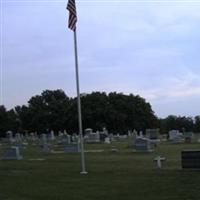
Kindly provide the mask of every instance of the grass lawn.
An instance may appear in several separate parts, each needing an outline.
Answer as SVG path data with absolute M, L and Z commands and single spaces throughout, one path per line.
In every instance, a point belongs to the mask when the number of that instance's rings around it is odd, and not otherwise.
M 86 175 L 80 175 L 80 155 L 76 153 L 48 154 L 41 153 L 38 147 L 33 146 L 23 150 L 22 152 L 24 159 L 19 161 L 10 161 L 0 160 L 0 200 L 91 200 L 200 200 L 200 171 L 185 170 L 181 170 L 181 149 L 200 149 L 200 144 L 195 143 L 191 144 L 181 144 L 177 145 L 166 142 L 159 145 L 153 153 L 137 153 L 127 148 L 128 142 L 116 142 L 113 144 L 121 150 L 118 153 L 110 152 L 111 145 L 102 144 L 94 145 L 96 144 L 86 145 L 86 149 L 103 149 L 106 151 L 99 153 L 86 153 L 86 168 L 89 173 Z M 157 170 L 153 158 L 158 155 L 166 156 L 166 160 L 161 170 Z M 28 160 L 32 158 L 43 158 L 46 159 L 42 161 L 32 160 Z

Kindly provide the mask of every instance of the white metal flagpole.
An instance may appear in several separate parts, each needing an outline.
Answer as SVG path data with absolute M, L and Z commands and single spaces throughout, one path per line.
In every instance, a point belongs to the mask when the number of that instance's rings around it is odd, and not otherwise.
M 69 19 L 68 26 L 74 33 L 74 43 L 75 59 L 76 77 L 77 96 L 78 116 L 79 130 L 80 143 L 81 149 L 80 147 L 81 153 L 81 163 L 82 171 L 79 173 L 83 174 L 87 174 L 85 167 L 85 162 L 84 149 L 84 145 L 82 129 L 82 120 L 81 107 L 81 103 L 79 85 L 79 81 L 78 64 L 78 59 L 77 44 L 76 27 L 77 17 L 76 13 L 76 9 L 75 0 L 68 0 L 68 3 L 66 9 L 69 10 Z
M 85 168 L 85 162 L 84 149 L 84 145 L 82 129 L 82 122 L 81 105 L 80 93 L 79 84 L 79 79 L 78 62 L 78 56 L 77 47 L 77 43 L 76 28 L 74 31 L 74 43 L 75 59 L 76 75 L 76 79 L 77 95 L 78 112 L 79 129 L 80 144 L 81 148 L 81 161 L 82 171 L 79 173 L 83 174 L 87 174 L 87 172 Z

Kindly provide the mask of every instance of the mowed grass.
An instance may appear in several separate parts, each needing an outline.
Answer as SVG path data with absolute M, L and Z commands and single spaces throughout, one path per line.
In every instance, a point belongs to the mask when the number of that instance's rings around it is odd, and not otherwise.
M 85 153 L 88 175 L 80 175 L 80 155 L 76 153 L 46 154 L 40 152 L 38 147 L 33 146 L 23 150 L 22 152 L 24 159 L 19 161 L 10 161 L 0 160 L 0 200 L 91 200 L 180 200 L 200 200 L 200 171 L 184 170 L 181 169 L 181 150 L 186 149 L 200 149 L 200 144 L 196 143 L 188 144 L 182 144 L 174 145 L 167 142 L 162 143 L 157 147 L 153 153 L 137 153 L 128 148 L 128 141 L 123 142 L 116 142 L 113 144 L 121 150 L 115 153 L 110 151 L 112 145 L 98 144 L 86 145 L 86 149 L 104 149 L 104 152 L 98 153 Z M 161 170 L 156 169 L 156 165 L 153 161 L 153 158 L 158 155 L 166 156 L 166 161 Z M 44 158 L 44 161 L 31 161 L 30 158 Z

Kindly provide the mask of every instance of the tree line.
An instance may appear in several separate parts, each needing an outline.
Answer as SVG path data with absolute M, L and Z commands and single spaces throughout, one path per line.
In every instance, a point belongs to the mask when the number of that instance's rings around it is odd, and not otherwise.
M 104 92 L 93 92 L 90 94 L 81 94 L 82 111 L 83 129 L 87 128 L 91 128 L 94 130 L 101 130 L 105 126 L 109 132 L 116 133 L 127 133 L 128 130 L 144 131 L 148 128 L 160 128 L 161 133 L 165 133 L 172 129 L 182 130 L 183 128 L 187 131 L 191 131 L 200 132 L 200 116 L 197 116 L 193 119 L 192 117 L 170 116 L 164 119 L 159 119 L 155 114 L 150 104 L 143 98 L 138 95 L 131 94 L 127 95 L 120 93 L 112 92 L 108 94 Z M 2 104 L 0 107 L 0 136 L 5 136 L 6 131 L 10 130 L 14 132 L 29 132 L 36 131 L 39 133 L 43 133 L 53 129 L 56 132 L 65 130 L 69 133 L 78 133 L 78 123 L 77 102 L 77 98 L 71 98 L 67 96 L 63 90 L 45 90 L 39 95 L 31 97 L 27 105 L 17 106 L 12 109 L 8 110 Z

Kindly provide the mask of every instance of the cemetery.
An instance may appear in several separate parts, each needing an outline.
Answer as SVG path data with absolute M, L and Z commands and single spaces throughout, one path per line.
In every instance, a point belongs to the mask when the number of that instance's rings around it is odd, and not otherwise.
M 0 7 L 1 13 L 0 22 L 1 26 L 0 65 L 0 200 L 200 200 L 200 111 L 199 107 L 200 91 L 199 48 L 200 16 L 199 12 L 200 0 L 188 1 L 174 0 L 162 1 L 146 0 L 142 1 L 132 0 L 125 1 L 113 0 L 88 1 L 76 0 L 61 1 L 1 0 Z
M 126 135 L 111 135 L 107 133 L 108 142 L 97 142 L 97 138 L 91 130 L 87 129 L 92 136 L 89 143 L 86 136 L 84 147 L 87 175 L 80 175 L 80 152 L 78 134 L 69 135 L 66 131 L 56 134 L 52 131 L 48 134 L 43 134 L 31 133 L 24 135 L 19 133 L 15 134 L 10 131 L 6 134 L 6 138 L 2 138 L 0 142 L 0 199 L 5 199 L 19 200 L 23 199 L 30 200 L 36 200 L 72 199 L 80 200 L 87 199 L 107 199 L 112 200 L 116 199 L 159 200 L 171 199 L 176 200 L 199 200 L 199 193 L 200 171 L 200 145 L 198 142 L 200 135 L 196 134 L 186 133 L 185 138 L 193 137 L 189 142 L 184 140 L 184 135 L 179 143 L 172 143 L 173 135 L 176 139 L 175 131 L 170 132 L 171 138 L 165 141 L 161 141 L 156 145 L 150 141 L 162 138 L 153 130 L 148 130 L 146 135 L 136 131 L 130 132 Z

